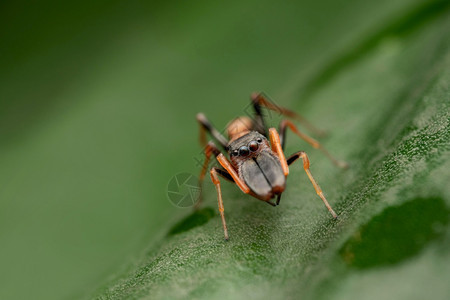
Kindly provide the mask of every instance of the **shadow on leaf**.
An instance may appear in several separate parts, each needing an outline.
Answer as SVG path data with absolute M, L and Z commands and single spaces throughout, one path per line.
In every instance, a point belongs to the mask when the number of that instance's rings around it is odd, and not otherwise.
M 202 209 L 194 211 L 194 212 L 173 226 L 168 233 L 168 235 L 173 235 L 188 231 L 198 226 L 200 226 L 208 222 L 208 221 L 215 216 L 215 212 L 211 207 L 207 207 Z
M 416 198 L 402 205 L 385 209 L 381 214 L 375 217 L 368 223 L 362 226 L 343 246 L 340 251 L 340 255 L 348 265 L 359 269 L 363 269 L 386 265 L 390 265 L 398 263 L 417 254 L 430 242 L 440 237 L 444 232 L 445 225 L 448 223 L 450 210 L 446 206 L 442 198 Z

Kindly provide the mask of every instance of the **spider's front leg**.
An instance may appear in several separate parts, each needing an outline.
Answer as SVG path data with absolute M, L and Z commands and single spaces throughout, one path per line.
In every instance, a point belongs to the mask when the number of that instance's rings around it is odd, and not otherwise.
M 225 218 L 223 201 L 220 181 L 218 175 L 219 175 L 229 180 L 231 179 L 232 180 L 231 176 L 225 171 L 215 167 L 212 167 L 210 171 L 211 179 L 216 188 L 217 194 L 219 211 L 221 218 L 224 231 L 224 236 L 225 240 L 229 240 L 228 230 L 227 227 Z
M 230 239 L 229 238 L 228 231 L 225 218 L 221 187 L 219 176 L 220 176 L 231 182 L 235 183 L 245 194 L 250 194 L 250 189 L 242 179 L 240 179 L 236 171 L 232 165 L 218 149 L 211 140 L 207 145 L 205 151 L 206 156 L 199 179 L 201 188 L 205 176 L 208 165 L 213 154 L 224 169 L 216 167 L 212 167 L 210 171 L 211 180 L 215 186 L 217 193 L 219 211 L 221 218 L 224 230 L 224 235 L 226 240 Z M 200 200 L 196 206 L 197 208 L 200 204 Z
M 271 144 L 272 151 L 273 151 L 277 154 L 279 159 L 285 176 L 289 175 L 289 170 L 286 158 L 285 157 L 279 135 L 275 128 L 270 128 L 269 131 L 269 137 Z
M 211 179 L 216 188 L 217 194 L 219 211 L 221 216 L 224 232 L 225 239 L 228 240 L 229 238 L 228 231 L 225 218 L 221 187 L 220 182 L 218 175 L 228 180 L 233 182 L 246 194 L 250 193 L 250 189 L 243 180 L 240 179 L 230 162 L 226 159 L 221 152 L 216 158 L 225 170 L 215 167 L 211 168 L 210 175 L 211 175 Z
M 318 195 L 322 200 L 329 211 L 336 220 L 337 216 L 337 215 L 331 207 L 324 195 L 322 190 L 312 175 L 310 171 L 310 164 L 309 159 L 306 153 L 302 151 L 298 151 L 300 152 L 295 153 L 287 159 L 288 166 L 295 162 L 298 158 L 301 158 L 303 162 L 303 167 L 308 177 L 313 185 L 315 190 Z
M 220 170 L 229 174 L 225 178 L 233 182 L 246 194 L 250 193 L 250 189 L 242 179 L 241 179 L 232 165 L 219 150 L 211 140 L 207 145 L 205 149 L 205 159 L 199 178 L 199 186 L 202 187 L 205 175 L 212 155 L 214 155 L 217 160 L 225 170 Z

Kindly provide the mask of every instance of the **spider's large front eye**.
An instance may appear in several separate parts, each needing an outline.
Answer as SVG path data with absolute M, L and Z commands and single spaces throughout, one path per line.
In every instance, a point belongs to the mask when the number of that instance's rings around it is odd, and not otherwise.
M 249 143 L 248 147 L 251 152 L 254 152 L 258 150 L 259 146 L 257 141 L 253 141 Z
M 248 156 L 250 152 L 248 147 L 247 146 L 243 146 L 239 148 L 239 155 L 243 157 L 244 157 Z

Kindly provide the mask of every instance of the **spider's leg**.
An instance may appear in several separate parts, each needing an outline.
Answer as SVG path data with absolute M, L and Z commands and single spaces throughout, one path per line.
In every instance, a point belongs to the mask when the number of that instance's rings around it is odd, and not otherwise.
M 302 151 L 298 151 L 300 152 L 295 153 L 287 159 L 288 166 L 295 162 L 300 157 L 303 161 L 303 167 L 306 173 L 314 187 L 315 190 L 318 195 L 322 200 L 329 211 L 336 220 L 337 216 L 337 215 L 331 207 L 325 197 L 322 190 L 312 175 L 310 171 L 310 164 L 309 159 L 306 153 Z
M 195 206 L 195 210 L 199 208 L 202 202 L 202 191 L 203 183 L 206 173 L 208 169 L 209 165 L 212 155 L 217 158 L 220 154 L 226 162 L 226 158 L 221 153 L 214 143 L 214 142 L 210 141 L 206 146 L 204 151 L 205 155 L 205 160 L 202 167 L 199 178 L 199 185 L 201 193 L 200 194 L 199 201 L 198 201 Z M 218 169 L 217 168 L 217 173 L 226 179 L 234 183 L 236 183 L 235 182 L 232 176 L 226 170 Z M 229 167 L 232 168 L 231 164 L 229 164 Z
M 215 158 L 216 157 L 221 153 L 214 143 L 215 142 L 210 141 L 206 146 L 204 151 L 205 155 L 205 160 L 203 164 L 199 178 L 200 183 L 200 187 L 203 181 L 211 159 L 211 157 L 213 154 Z
M 252 193 L 250 189 L 244 181 L 239 176 L 237 172 L 232 165 L 225 156 L 221 153 L 216 157 L 216 158 L 221 165 L 228 173 L 232 178 L 235 184 L 240 188 L 243 193 L 247 194 Z
M 250 190 L 246 184 L 238 177 L 236 177 L 236 172 L 226 158 L 221 154 L 217 157 L 221 165 L 226 169 L 224 170 L 220 169 L 216 167 L 211 168 L 210 175 L 211 175 L 211 179 L 216 188 L 217 194 L 219 211 L 220 213 L 224 230 L 225 239 L 228 240 L 229 238 L 224 212 L 224 209 L 220 181 L 218 175 L 224 178 L 237 184 L 241 189 L 246 194 L 250 193 Z
M 254 98 L 252 94 L 251 101 L 255 112 L 255 116 L 253 122 L 254 130 L 255 130 L 264 135 L 267 137 L 267 131 L 264 119 L 263 111 L 262 110 L 262 106 L 258 98 Z
M 221 188 L 220 181 L 218 177 L 217 167 L 213 167 L 210 172 L 211 178 L 215 186 L 217 192 L 218 202 L 219 212 L 220 212 L 224 233 L 225 240 L 228 240 L 229 238 L 226 222 L 224 212 L 224 208 L 223 204 Z
M 296 135 L 305 141 L 313 147 L 320 150 L 337 166 L 343 168 L 348 168 L 348 164 L 346 162 L 338 160 L 331 155 L 318 141 L 310 137 L 304 133 L 299 130 L 295 125 L 295 124 L 288 120 L 282 120 L 279 127 L 280 137 L 282 149 L 284 149 L 286 138 L 286 132 L 287 128 L 291 129 Z
M 201 188 L 203 183 L 203 182 L 210 159 L 213 154 L 224 169 L 221 169 L 216 167 L 212 167 L 210 171 L 211 179 L 216 189 L 217 193 L 219 210 L 221 217 L 224 230 L 225 238 L 227 241 L 229 237 L 224 214 L 224 209 L 220 181 L 218 175 L 236 184 L 244 193 L 248 194 L 251 192 L 250 189 L 242 179 L 240 179 L 236 171 L 229 161 L 225 157 L 217 148 L 211 140 L 206 147 L 205 153 L 206 157 L 203 166 L 199 179 L 199 184 Z M 196 208 L 200 205 L 200 199 L 197 203 Z
M 275 128 L 270 128 L 269 131 L 269 137 L 271 144 L 272 149 L 277 155 L 279 159 L 285 176 L 289 175 L 289 170 L 287 162 L 283 151 L 278 133 Z
M 199 113 L 195 116 L 200 125 L 200 144 L 203 146 L 207 145 L 206 144 L 206 134 L 207 132 L 219 143 L 221 147 L 225 150 L 227 149 L 228 140 L 212 125 L 203 113 Z
M 304 126 L 311 132 L 318 136 L 322 136 L 326 135 L 324 131 L 317 128 L 310 123 L 310 122 L 300 115 L 290 110 L 280 106 L 269 100 L 269 98 L 263 93 L 253 93 L 251 96 L 252 102 L 254 103 L 255 111 L 258 112 L 257 108 L 264 107 L 271 110 L 279 113 L 280 114 L 296 120 L 300 122 Z

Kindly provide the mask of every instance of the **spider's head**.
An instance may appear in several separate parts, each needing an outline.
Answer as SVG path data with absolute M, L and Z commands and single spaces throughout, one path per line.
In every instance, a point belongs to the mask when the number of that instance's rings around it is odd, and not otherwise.
M 242 162 L 250 158 L 258 156 L 262 151 L 271 151 L 267 138 L 263 135 L 256 131 L 250 131 L 250 132 L 230 142 L 228 146 L 228 153 L 231 160 L 233 164 L 238 165 Z
M 247 185 L 258 198 L 266 201 L 283 192 L 285 187 L 285 177 L 279 159 L 271 149 L 268 141 L 266 137 L 258 132 L 253 131 L 233 141 L 229 145 L 228 150 L 232 164 L 237 168 L 240 177 L 244 180 Z

